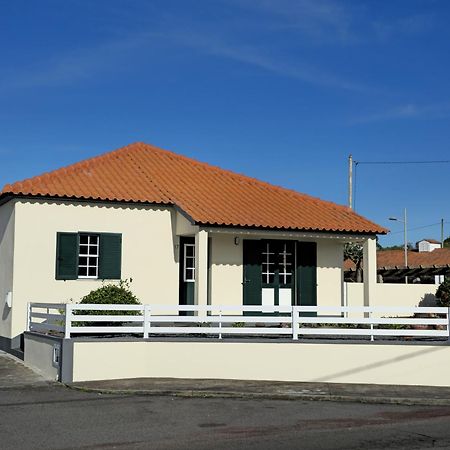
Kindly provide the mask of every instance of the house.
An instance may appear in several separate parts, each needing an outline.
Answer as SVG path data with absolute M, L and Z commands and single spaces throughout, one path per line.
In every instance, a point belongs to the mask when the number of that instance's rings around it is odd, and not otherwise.
M 119 149 L 30 179 L 5 186 L 0 195 L 0 284 L 1 314 L 0 325 L 1 347 L 7 350 L 20 348 L 27 320 L 27 303 L 33 301 L 54 303 L 77 301 L 107 280 L 132 279 L 132 290 L 143 303 L 163 304 L 278 305 L 343 305 L 343 246 L 346 241 L 363 242 L 365 255 L 364 304 L 369 304 L 376 280 L 375 235 L 387 231 L 348 208 L 225 170 L 143 143 L 135 143 Z
M 438 240 L 431 239 L 427 238 L 429 239 L 423 239 L 420 241 L 416 242 L 416 247 L 419 252 L 430 252 L 436 249 L 438 249 L 442 247 L 441 242 L 437 241 Z

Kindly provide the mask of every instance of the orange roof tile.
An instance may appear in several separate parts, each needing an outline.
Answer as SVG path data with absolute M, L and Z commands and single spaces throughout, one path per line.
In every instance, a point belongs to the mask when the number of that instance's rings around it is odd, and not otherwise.
M 441 248 L 428 252 L 408 251 L 408 268 L 431 267 L 441 267 L 450 265 L 450 248 Z M 404 268 L 404 250 L 382 250 L 377 252 L 377 269 L 385 269 Z M 355 265 L 351 260 L 346 260 L 344 263 L 345 270 L 355 270 Z
M 282 229 L 363 233 L 384 233 L 388 231 L 357 214 L 347 207 L 342 206 L 212 166 L 145 143 L 135 143 L 122 148 L 42 175 L 4 186 L 0 198 L 10 195 L 41 196 L 63 198 L 152 203 L 176 205 L 198 224 L 211 225 L 255 227 Z

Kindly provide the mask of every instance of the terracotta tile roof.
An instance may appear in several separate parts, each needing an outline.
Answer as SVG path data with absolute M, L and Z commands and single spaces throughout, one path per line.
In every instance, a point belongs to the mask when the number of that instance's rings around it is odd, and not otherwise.
M 348 208 L 225 170 L 143 143 L 135 143 L 122 148 L 33 178 L 7 185 L 3 188 L 0 198 L 9 195 L 17 195 L 132 202 L 139 202 L 176 205 L 198 224 L 304 230 L 364 233 L 386 233 L 385 229 L 357 214 Z
M 440 249 L 436 249 L 430 252 L 408 251 L 408 268 L 415 268 L 442 267 L 450 265 L 450 248 L 444 248 Z M 400 268 L 404 268 L 404 250 L 384 250 L 377 252 L 377 266 L 378 270 Z M 349 260 L 346 260 L 344 263 L 345 270 L 355 270 L 355 264 Z

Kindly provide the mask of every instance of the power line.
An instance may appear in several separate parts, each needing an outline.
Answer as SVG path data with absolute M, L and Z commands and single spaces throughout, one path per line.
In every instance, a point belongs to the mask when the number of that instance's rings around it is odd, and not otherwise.
M 435 223 L 428 225 L 417 227 L 407 229 L 408 232 L 431 227 L 439 225 L 441 225 L 441 222 L 437 222 L 439 223 Z M 402 229 L 401 231 L 391 232 L 390 235 L 399 234 L 404 232 Z M 450 222 L 445 221 L 444 224 L 449 224 Z
M 450 160 L 432 160 L 430 161 L 354 161 L 354 164 L 357 165 L 363 164 L 370 165 L 379 165 L 400 164 L 439 164 L 450 163 Z
M 432 164 L 446 164 L 450 163 L 450 160 L 427 160 L 429 161 L 424 160 L 414 161 L 359 161 L 353 160 L 354 167 L 353 176 L 354 177 L 353 184 L 353 209 L 356 210 L 356 191 L 357 187 L 356 180 L 356 170 L 358 165 L 397 165 Z

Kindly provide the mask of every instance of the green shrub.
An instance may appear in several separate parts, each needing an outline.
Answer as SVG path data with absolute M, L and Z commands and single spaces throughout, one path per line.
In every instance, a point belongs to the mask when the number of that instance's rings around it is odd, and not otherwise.
M 450 278 L 446 277 L 443 283 L 441 283 L 436 292 L 437 305 L 439 306 L 448 307 L 450 306 Z
M 116 304 L 127 305 L 142 305 L 138 299 L 130 290 L 130 281 L 126 280 L 122 280 L 117 284 L 107 284 L 91 292 L 82 298 L 79 304 L 91 304 L 112 305 Z M 79 310 L 74 312 L 75 315 L 128 315 L 132 316 L 142 314 L 138 311 L 124 310 Z M 94 323 L 90 322 L 78 322 L 79 325 L 92 326 L 119 326 L 123 324 L 122 322 L 98 322 Z

